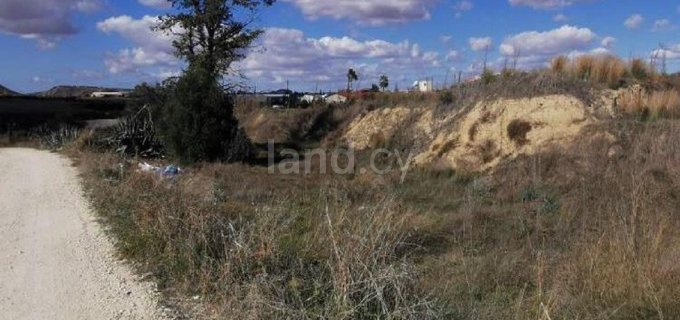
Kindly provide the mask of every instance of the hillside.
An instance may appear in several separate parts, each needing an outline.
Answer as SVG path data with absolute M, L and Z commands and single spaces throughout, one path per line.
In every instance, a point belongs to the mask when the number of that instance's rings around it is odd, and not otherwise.
M 122 256 L 142 266 L 142 272 L 156 275 L 170 297 L 188 300 L 186 309 L 199 314 L 186 318 L 296 319 L 300 318 L 499 319 L 680 319 L 679 219 L 680 149 L 676 148 L 680 116 L 680 81 L 673 77 L 640 71 L 640 66 L 608 58 L 584 58 L 533 72 L 509 71 L 435 93 L 376 93 L 339 105 L 317 105 L 304 109 L 261 109 L 256 102 L 241 101 L 234 112 L 258 150 L 252 164 L 208 163 L 183 166 L 180 174 L 170 179 L 144 171 L 149 165 L 115 155 L 108 131 L 87 131 L 64 149 L 76 157 L 94 206 L 116 236 Z M 178 160 L 171 156 L 147 161 L 160 169 Z
M 37 96 L 44 97 L 57 98 L 80 97 L 85 97 L 90 96 L 93 92 L 126 91 L 122 89 L 116 89 L 99 87 L 89 86 L 57 86 L 43 92 L 36 93 Z
M 15 96 L 20 94 L 18 93 L 13 91 L 1 85 L 0 86 L 0 96 Z

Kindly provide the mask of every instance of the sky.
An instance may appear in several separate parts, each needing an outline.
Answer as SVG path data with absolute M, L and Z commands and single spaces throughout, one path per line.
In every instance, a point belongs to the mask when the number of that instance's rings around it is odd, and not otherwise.
M 616 54 L 624 58 L 637 57 L 648 59 L 653 55 L 667 57 L 669 71 L 680 71 L 680 1 L 661 0 L 307 0 L 278 0 L 274 5 L 260 11 L 253 25 L 266 31 L 245 59 L 233 65 L 245 78 L 238 80 L 245 85 L 260 90 L 285 88 L 287 83 L 296 91 L 335 90 L 345 87 L 347 68 L 357 69 L 359 76 L 359 87 L 370 87 L 383 73 L 390 78 L 391 86 L 405 88 L 417 80 L 433 78 L 437 87 L 452 82 L 459 73 L 464 77 L 472 77 L 480 73 L 486 55 L 489 67 L 499 69 L 508 64 L 524 69 L 544 68 L 555 55 Z M 0 84 L 14 90 L 26 93 L 45 90 L 57 85 L 90 85 L 123 88 L 130 88 L 142 82 L 154 83 L 180 73 L 184 64 L 174 56 L 170 36 L 153 32 L 151 28 L 160 16 L 174 11 L 166 0 L 0 0 Z

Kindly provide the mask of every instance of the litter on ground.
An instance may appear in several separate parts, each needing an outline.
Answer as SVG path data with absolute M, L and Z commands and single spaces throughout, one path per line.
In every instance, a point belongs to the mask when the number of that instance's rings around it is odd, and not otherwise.
M 138 163 L 138 172 L 148 173 L 152 173 L 160 175 L 162 177 L 173 177 L 178 176 L 182 172 L 181 168 L 174 165 L 170 165 L 165 167 L 157 167 L 149 164 L 145 162 Z

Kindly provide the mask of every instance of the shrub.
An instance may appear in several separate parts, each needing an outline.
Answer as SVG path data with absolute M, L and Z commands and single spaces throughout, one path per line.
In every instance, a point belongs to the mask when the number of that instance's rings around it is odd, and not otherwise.
M 639 58 L 634 58 L 630 63 L 629 67 L 631 76 L 638 80 L 645 80 L 652 74 L 652 70 L 646 62 Z
M 54 129 L 50 128 L 47 126 L 42 126 L 35 130 L 35 135 L 39 138 L 41 147 L 53 150 L 59 150 L 77 139 L 80 133 L 80 129 L 75 127 L 66 125 L 63 125 L 58 128 Z
M 485 69 L 481 76 L 481 79 L 484 84 L 487 85 L 495 81 L 497 77 L 496 76 L 493 71 L 489 69 Z
M 442 105 L 449 105 L 453 103 L 454 102 L 454 98 L 452 92 L 449 90 L 444 90 L 446 91 L 442 91 L 439 95 L 439 100 Z
M 209 161 L 217 160 L 226 161 L 242 161 L 252 157 L 252 145 L 243 130 L 238 126 L 238 122 L 233 114 L 234 103 L 232 98 L 227 96 L 215 77 L 199 66 L 190 67 L 171 89 L 171 93 L 167 102 L 162 109 L 162 124 L 161 128 L 166 145 L 170 151 L 184 162 Z
M 532 130 L 532 125 L 528 122 L 523 120 L 515 119 L 508 125 L 507 130 L 509 138 L 513 141 L 519 146 L 525 145 L 528 141 L 526 134 Z
M 114 129 L 113 135 L 107 139 L 108 145 L 121 155 L 128 155 L 146 157 L 159 157 L 163 155 L 163 147 L 158 139 L 156 135 L 156 130 L 149 107 L 144 107 L 135 114 L 128 116 L 120 121 L 120 122 Z

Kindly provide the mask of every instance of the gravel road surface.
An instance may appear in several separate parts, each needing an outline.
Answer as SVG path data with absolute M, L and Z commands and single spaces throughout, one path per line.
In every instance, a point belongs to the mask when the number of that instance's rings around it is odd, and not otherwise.
M 112 242 L 107 238 L 83 195 L 76 170 L 71 165 L 69 160 L 57 154 L 29 149 L 0 149 L 0 319 L 164 319 L 158 307 L 158 295 L 151 283 L 143 281 L 133 274 L 129 266 L 115 258 Z

